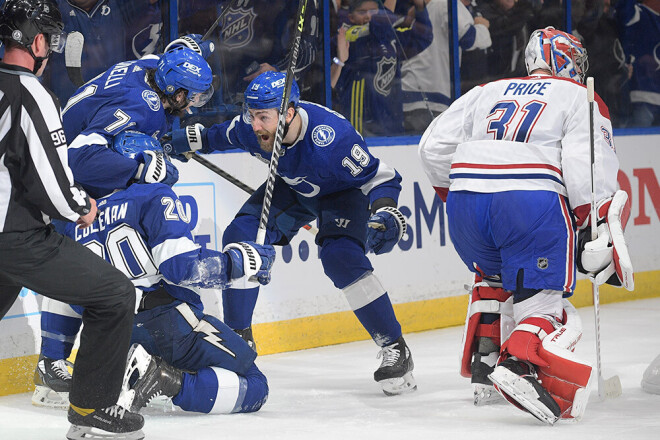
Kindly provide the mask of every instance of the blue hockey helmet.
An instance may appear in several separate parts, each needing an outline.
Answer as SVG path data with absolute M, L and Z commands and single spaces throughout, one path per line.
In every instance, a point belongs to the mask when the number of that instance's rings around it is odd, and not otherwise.
M 134 159 L 138 154 L 146 150 L 163 152 L 162 146 L 159 141 L 148 135 L 137 131 L 127 130 L 116 135 L 113 139 L 112 148 L 115 152 L 119 153 L 128 158 Z
M 166 96 L 173 96 L 178 89 L 182 88 L 188 91 L 186 98 L 196 107 L 201 107 L 211 98 L 214 90 L 212 84 L 213 75 L 210 66 L 203 57 L 191 49 L 182 46 L 178 46 L 168 50 L 160 57 L 154 77 L 155 83 Z
M 264 109 L 275 108 L 279 109 L 284 93 L 286 78 L 285 72 L 275 72 L 269 71 L 261 74 L 254 79 L 248 86 L 244 94 L 245 106 L 249 109 Z M 293 79 L 289 99 L 289 104 L 293 103 L 294 109 L 298 105 L 300 98 L 300 91 L 295 79 Z

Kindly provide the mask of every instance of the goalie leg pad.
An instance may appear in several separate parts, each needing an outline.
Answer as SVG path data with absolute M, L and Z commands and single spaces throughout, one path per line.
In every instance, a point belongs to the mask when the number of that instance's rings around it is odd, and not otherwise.
M 512 316 L 512 306 L 511 293 L 499 287 L 492 287 L 479 276 L 477 275 L 470 294 L 470 299 L 467 312 L 463 338 L 463 349 L 460 360 L 461 364 L 460 372 L 463 377 L 472 377 L 472 362 L 474 353 L 489 354 L 479 350 L 480 338 L 487 338 L 499 349 L 501 342 L 501 324 L 508 318 Z M 483 319 L 489 314 L 495 315 L 495 319 Z

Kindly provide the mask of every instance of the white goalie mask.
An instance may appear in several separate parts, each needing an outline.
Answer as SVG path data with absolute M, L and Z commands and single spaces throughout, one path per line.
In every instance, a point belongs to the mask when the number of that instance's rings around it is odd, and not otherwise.
M 525 63 L 529 74 L 537 69 L 549 70 L 553 76 L 568 78 L 583 83 L 588 67 L 587 52 L 578 39 L 570 34 L 551 27 L 535 30 L 531 35 L 525 50 Z

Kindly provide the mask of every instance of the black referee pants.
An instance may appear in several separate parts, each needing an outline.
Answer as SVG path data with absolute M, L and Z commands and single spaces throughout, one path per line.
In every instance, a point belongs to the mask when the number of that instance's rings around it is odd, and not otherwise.
M 76 358 L 71 391 L 69 397 L 71 403 L 82 408 L 102 408 L 114 405 L 118 398 L 125 369 L 134 314 L 135 300 L 135 289 L 127 277 L 104 260 L 78 243 L 55 232 L 51 225 L 43 228 L 25 232 L 0 233 L 0 319 L 5 315 L 23 286 L 38 293 L 65 303 L 84 306 L 83 323 L 79 350 Z

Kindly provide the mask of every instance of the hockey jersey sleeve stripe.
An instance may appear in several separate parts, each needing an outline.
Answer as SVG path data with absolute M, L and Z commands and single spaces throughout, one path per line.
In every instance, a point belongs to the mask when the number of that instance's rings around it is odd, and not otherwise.
M 383 162 L 381 160 L 379 163 L 378 169 L 374 177 L 366 183 L 360 187 L 363 194 L 367 195 L 376 187 L 392 180 L 396 178 L 396 173 L 394 169 Z
M 152 255 L 157 268 L 161 264 L 169 259 L 178 255 L 193 251 L 197 251 L 200 247 L 189 238 L 185 237 L 174 239 L 168 239 L 157 245 L 152 248 Z
M 528 169 L 547 169 L 553 171 L 561 176 L 562 172 L 558 167 L 546 164 L 533 163 L 523 164 L 486 164 L 464 163 L 455 163 L 451 165 L 451 169 L 466 168 L 472 168 L 488 170 L 505 170 Z
M 97 133 L 83 135 L 83 134 L 77 136 L 69 145 L 69 149 L 75 149 L 94 144 L 101 145 L 108 145 L 108 140 L 103 136 Z

